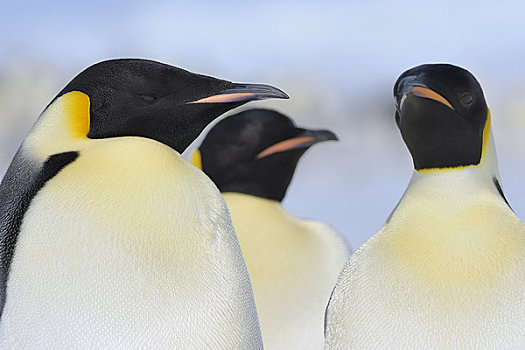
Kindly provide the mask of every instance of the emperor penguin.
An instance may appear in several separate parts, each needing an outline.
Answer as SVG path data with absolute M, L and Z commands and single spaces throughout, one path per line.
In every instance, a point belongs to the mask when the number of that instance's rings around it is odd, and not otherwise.
M 525 345 L 525 227 L 506 201 L 500 184 L 489 111 L 480 85 L 473 75 L 465 69 L 447 64 L 425 64 L 405 71 L 393 86 L 396 105 L 395 119 L 413 159 L 414 171 L 406 192 L 383 227 L 351 256 L 340 276 L 327 309 L 326 348 L 333 350 L 340 349 L 523 349 Z
M 281 204 L 300 158 L 308 148 L 317 143 L 337 139 L 335 134 L 327 130 L 309 130 L 297 127 L 292 120 L 277 111 L 265 109 L 251 109 L 223 119 L 209 131 L 199 148 L 192 156 L 192 163 L 200 168 L 215 182 L 226 201 L 248 270 L 252 284 L 265 348 L 270 350 L 285 349 L 321 349 L 323 345 L 323 328 L 324 312 L 331 292 L 349 254 L 350 250 L 343 236 L 324 223 L 296 218 L 286 211 Z
M 0 349 L 263 349 L 249 278 L 225 203 L 213 183 L 201 172 L 183 160 L 180 154 L 210 122 L 223 113 L 248 101 L 273 97 L 288 98 L 282 91 L 268 85 L 240 84 L 192 73 L 163 63 L 139 59 L 118 59 L 100 62 L 81 72 L 56 96 L 39 117 L 15 156 L 0 186 L 0 308 Z

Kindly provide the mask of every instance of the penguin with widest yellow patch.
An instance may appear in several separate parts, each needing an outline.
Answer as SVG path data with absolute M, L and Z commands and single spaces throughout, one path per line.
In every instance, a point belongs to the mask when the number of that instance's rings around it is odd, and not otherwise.
M 224 119 L 211 129 L 197 151 L 192 156 L 192 162 L 203 170 L 216 184 L 224 197 L 229 209 L 251 280 L 256 302 L 264 345 L 266 349 L 320 349 L 323 345 L 323 329 L 324 311 L 333 287 L 350 251 L 342 235 L 324 223 L 296 218 L 288 213 L 281 204 L 300 158 L 309 147 L 319 142 L 338 139 L 332 132 L 325 130 L 308 130 L 296 127 L 291 119 L 276 111 L 264 109 L 251 109 Z
M 250 100 L 287 97 L 282 91 L 266 85 L 238 84 L 193 73 L 153 61 L 134 59 L 121 59 L 101 62 L 86 69 L 73 79 L 44 110 L 17 153 L 0 186 L 0 308 L 0 349 L 262 349 L 262 344 L 250 282 L 225 204 L 217 189 L 206 176 L 184 161 L 180 155 L 206 125 L 221 114 Z
M 352 255 L 339 278 L 327 310 L 326 347 L 331 350 L 342 349 L 522 349 L 525 345 L 525 226 L 508 205 L 500 185 L 495 149 L 490 127 L 490 115 L 481 87 L 472 74 L 461 68 L 446 64 L 427 64 L 408 70 L 399 77 L 394 87 L 397 125 L 412 156 L 415 170 L 404 195 L 382 229 Z

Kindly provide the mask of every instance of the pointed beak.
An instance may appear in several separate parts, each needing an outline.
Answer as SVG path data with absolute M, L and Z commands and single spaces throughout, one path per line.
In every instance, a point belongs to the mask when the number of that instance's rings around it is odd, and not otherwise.
M 252 84 L 236 83 L 233 88 L 222 91 L 218 94 L 199 99 L 199 100 L 188 102 L 188 104 L 207 103 L 232 103 L 245 102 L 257 100 L 263 100 L 272 98 L 285 99 L 289 99 L 289 96 L 281 90 L 273 86 L 262 84 Z
M 451 109 L 454 110 L 454 109 L 448 100 L 447 100 L 442 96 L 436 92 L 428 88 L 420 86 L 416 86 L 412 88 L 411 93 L 412 93 L 416 96 L 434 100 L 441 103 L 445 105 Z
M 306 130 L 295 137 L 288 139 L 284 140 L 270 146 L 261 152 L 256 156 L 256 159 L 260 159 L 268 156 L 274 154 L 295 149 L 302 148 L 306 148 L 316 143 L 332 140 L 337 141 L 338 137 L 332 132 L 328 130 Z
M 454 109 L 450 102 L 444 97 L 435 91 L 429 88 L 424 84 L 418 81 L 416 76 L 409 76 L 402 79 L 399 84 L 397 95 L 399 98 L 398 110 L 401 110 L 407 98 L 411 94 L 416 96 L 433 100 L 438 102 L 444 105 L 453 110 Z

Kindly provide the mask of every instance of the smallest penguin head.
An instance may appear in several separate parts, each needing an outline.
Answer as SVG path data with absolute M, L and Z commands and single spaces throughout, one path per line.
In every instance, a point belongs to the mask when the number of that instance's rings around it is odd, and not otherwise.
M 266 109 L 251 109 L 226 118 L 215 125 L 209 132 L 198 150 L 192 157 L 194 164 L 199 166 L 215 183 L 221 192 L 239 192 L 279 201 L 283 200 L 299 159 L 309 147 L 316 143 L 329 140 L 337 140 L 336 135 L 329 130 L 309 130 L 296 127 L 293 121 L 284 115 L 275 111 Z
M 396 104 L 396 122 L 401 132 L 403 138 L 413 158 L 415 170 L 442 168 L 454 168 L 479 164 L 481 160 L 483 149 L 486 143 L 486 136 L 490 131 L 490 121 L 488 117 L 488 108 L 480 85 L 472 74 L 462 68 L 447 64 L 425 64 L 408 70 L 399 77 L 394 86 L 394 96 Z
M 179 68 L 153 61 L 138 59 L 117 59 L 98 63 L 86 69 L 78 75 L 58 94 L 57 98 L 75 91 L 83 93 L 89 98 L 89 131 L 86 136 L 93 139 L 126 136 L 140 136 L 150 138 L 163 143 L 180 152 L 186 148 L 211 121 L 226 111 L 252 100 L 272 98 L 289 98 L 284 92 L 271 86 L 258 84 L 239 84 L 189 72 Z

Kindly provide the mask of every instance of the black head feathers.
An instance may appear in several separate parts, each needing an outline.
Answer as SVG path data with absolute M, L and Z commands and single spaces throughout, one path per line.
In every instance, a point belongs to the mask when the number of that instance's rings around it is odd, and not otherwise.
M 266 109 L 251 109 L 226 118 L 214 126 L 207 135 L 199 148 L 201 167 L 216 184 L 221 192 L 239 192 L 279 201 L 283 199 L 296 167 L 297 163 L 306 150 L 312 145 L 319 142 L 329 140 L 338 140 L 334 133 L 326 130 L 309 130 L 296 127 L 293 121 L 281 113 Z

